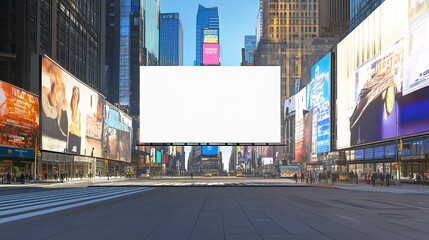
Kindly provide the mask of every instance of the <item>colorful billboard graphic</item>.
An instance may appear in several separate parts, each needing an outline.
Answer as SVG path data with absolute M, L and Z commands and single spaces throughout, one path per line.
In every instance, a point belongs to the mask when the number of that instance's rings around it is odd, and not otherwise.
M 219 43 L 218 30 L 214 29 L 205 29 L 203 33 L 204 35 L 203 39 L 203 43 L 215 43 L 215 44 Z
M 219 44 L 205 44 L 204 42 L 203 47 L 203 65 L 219 65 Z
M 295 109 L 296 109 L 295 116 L 295 162 L 301 162 L 302 160 L 306 161 L 308 156 L 304 156 L 303 151 L 305 152 L 304 139 L 304 129 L 305 127 L 311 119 L 308 114 L 308 110 L 306 108 L 307 104 L 306 103 L 306 87 L 296 94 L 295 103 L 296 104 Z M 307 139 L 311 133 L 309 127 L 307 125 L 306 130 L 307 135 L 306 133 Z M 307 124 L 303 124 L 305 119 Z
M 0 145 L 22 148 L 33 149 L 38 147 L 39 123 L 39 100 L 38 96 L 19 88 L 4 82 L 0 81 Z
M 104 99 L 96 92 L 78 80 L 47 57 L 42 57 L 41 97 L 41 149 L 51 151 L 60 152 L 64 152 L 97 157 L 104 157 L 102 145 L 102 131 L 103 107 Z
M 338 88 L 337 103 L 337 126 L 338 140 L 337 145 L 339 149 L 365 144 L 384 141 L 404 136 L 424 133 L 429 131 L 429 111 L 426 110 L 429 103 L 429 59 L 427 42 L 429 42 L 429 20 L 427 16 L 429 5 L 426 1 L 403 1 L 387 0 L 354 30 L 338 44 L 337 79 Z M 382 26 L 388 26 L 395 21 L 395 28 L 387 28 Z
M 218 152 L 218 146 L 202 146 L 202 155 L 207 156 L 217 156 Z
M 311 68 L 311 81 L 307 87 L 307 109 L 312 112 L 312 139 L 316 149 L 312 148 L 312 152 L 317 154 L 329 152 L 330 150 L 330 99 L 331 95 L 330 93 L 331 89 L 330 85 L 331 77 L 331 53 L 328 53 Z
M 280 172 L 280 177 L 293 177 L 295 173 L 296 174 L 298 175 L 299 173 L 299 166 L 279 166 Z
M 105 112 L 104 143 L 109 159 L 112 159 L 124 161 L 131 161 L 131 154 L 132 132 L 132 119 L 112 104 L 106 102 L 105 107 Z

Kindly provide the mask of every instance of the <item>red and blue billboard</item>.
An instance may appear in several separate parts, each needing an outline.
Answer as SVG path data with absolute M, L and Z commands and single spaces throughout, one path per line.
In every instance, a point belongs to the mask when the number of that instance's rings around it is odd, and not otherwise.
M 212 44 L 204 43 L 203 46 L 203 65 L 219 65 L 219 44 Z

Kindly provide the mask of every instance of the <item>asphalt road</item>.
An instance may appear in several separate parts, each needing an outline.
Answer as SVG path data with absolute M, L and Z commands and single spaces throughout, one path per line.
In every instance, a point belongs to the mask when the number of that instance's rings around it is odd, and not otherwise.
M 426 194 L 403 194 L 314 187 L 286 186 L 286 187 L 159 187 L 146 191 L 46 214 L 0 224 L 0 239 L 163 239 L 315 239 L 428 239 L 429 200 Z M 94 188 L 72 188 L 76 190 L 110 191 L 108 186 Z M 23 191 L 6 192 L 9 197 L 19 193 Z M 68 189 L 57 189 L 49 191 L 61 191 L 68 191 Z M 33 190 L 27 189 L 26 193 L 31 194 Z

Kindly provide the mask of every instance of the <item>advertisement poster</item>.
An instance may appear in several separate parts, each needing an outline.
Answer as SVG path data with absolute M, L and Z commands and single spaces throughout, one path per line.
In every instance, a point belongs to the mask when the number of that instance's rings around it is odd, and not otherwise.
M 218 154 L 218 146 L 202 146 L 202 155 L 207 156 L 217 156 Z
M 105 107 L 105 115 L 104 144 L 106 148 L 107 154 L 109 159 L 113 159 L 123 161 L 131 161 L 131 154 L 132 132 L 132 119 L 127 115 L 111 104 L 106 102 Z
M 429 58 L 428 54 L 429 50 L 427 42 L 429 42 L 428 1 L 424 0 L 397 1 L 392 0 L 387 0 L 336 46 L 338 51 L 337 71 L 338 78 L 337 105 L 337 132 L 338 140 L 337 145 L 339 149 L 365 144 L 390 140 L 396 138 L 429 132 L 429 113 L 426 109 L 429 104 Z M 392 23 L 395 22 L 395 28 L 382 28 Z M 389 153 L 388 148 L 386 148 L 386 157 Z
M 301 162 L 303 157 L 304 133 L 304 112 L 308 112 L 306 109 L 307 104 L 306 103 L 306 88 L 303 88 L 296 96 L 295 102 L 296 104 L 295 110 L 296 108 L 295 119 L 296 123 L 295 130 L 295 162 Z M 312 134 L 308 131 L 307 130 L 307 135 L 308 133 Z M 308 117 L 308 115 L 305 116 Z
M 216 29 L 204 29 L 204 34 L 203 43 L 215 43 L 215 44 L 219 43 L 218 34 L 218 30 Z
M 328 53 L 311 68 L 311 81 L 307 88 L 307 108 L 312 112 L 313 116 L 312 134 L 315 147 L 312 152 L 317 154 L 329 152 L 330 150 L 330 112 L 331 114 L 330 105 L 330 93 L 331 89 L 330 85 L 331 77 L 331 54 Z
M 273 158 L 271 157 L 272 158 L 268 157 L 263 157 L 262 160 L 262 165 L 272 165 L 273 163 Z
M 219 65 L 219 44 L 208 44 L 204 43 L 203 46 L 203 65 Z
M 42 63 L 41 94 L 40 98 L 41 106 L 41 149 L 50 151 L 74 153 L 74 154 L 98 157 L 103 157 L 102 138 L 103 105 L 104 99 L 96 92 L 75 78 L 57 65 L 47 57 L 42 57 Z
M 37 140 L 39 132 L 39 100 L 38 96 L 2 81 L 0 81 L 0 145 L 21 148 L 33 149 L 38 146 Z
M 296 174 L 298 175 L 299 173 L 299 166 L 279 166 L 280 170 L 280 177 L 286 178 L 287 177 L 293 177 L 295 173 Z

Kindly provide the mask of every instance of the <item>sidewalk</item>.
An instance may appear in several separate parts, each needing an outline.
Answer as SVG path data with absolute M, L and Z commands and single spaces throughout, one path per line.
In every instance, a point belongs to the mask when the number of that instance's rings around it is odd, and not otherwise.
M 329 183 L 316 183 L 315 185 L 318 187 L 323 187 L 340 189 L 349 190 L 361 191 L 378 192 L 394 193 L 401 194 L 429 194 L 429 188 L 426 184 L 425 186 L 413 184 L 402 183 L 399 186 L 391 184 L 388 188 L 386 185 L 381 186 L 378 184 L 375 186 L 361 182 L 357 184 L 352 184 L 345 182 L 337 182 L 333 185 Z
M 103 183 L 123 181 L 130 179 L 131 178 L 119 177 L 115 177 L 109 177 L 109 181 L 107 177 L 95 177 L 90 179 L 88 178 L 69 178 L 69 179 L 62 182 L 60 180 L 56 180 L 38 181 L 25 182 L 25 184 L 21 184 L 20 182 L 13 182 L 10 184 L 5 184 L 7 183 L 0 184 L 0 190 L 3 189 L 19 188 L 40 187 L 63 187 L 82 184 L 90 184 Z

